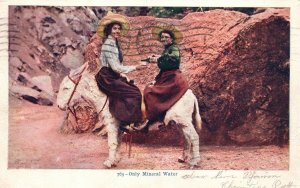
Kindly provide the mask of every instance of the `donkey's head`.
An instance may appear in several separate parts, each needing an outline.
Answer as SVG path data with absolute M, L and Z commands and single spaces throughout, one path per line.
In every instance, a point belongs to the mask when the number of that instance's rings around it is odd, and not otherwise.
M 57 97 L 57 103 L 58 107 L 62 110 L 66 110 L 66 109 L 71 101 L 74 95 L 73 93 L 75 92 L 76 83 L 72 81 L 69 77 L 70 76 L 66 76 L 62 81 L 60 85 L 59 90 Z
M 88 63 L 83 64 L 83 65 L 76 69 L 71 71 L 70 74 L 63 79 L 60 85 L 59 91 L 57 97 L 57 104 L 60 109 L 65 110 L 67 110 L 65 109 L 72 104 L 70 104 L 75 98 L 75 96 L 77 92 L 76 89 L 78 85 L 80 82 L 82 75 L 86 68 L 88 64 Z

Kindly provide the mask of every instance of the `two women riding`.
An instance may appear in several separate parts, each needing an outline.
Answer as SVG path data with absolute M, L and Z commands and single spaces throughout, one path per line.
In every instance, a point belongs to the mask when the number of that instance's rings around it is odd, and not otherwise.
M 108 13 L 100 22 L 97 29 L 97 33 L 103 38 L 103 43 L 100 56 L 101 67 L 100 71 L 96 74 L 96 79 L 99 89 L 107 95 L 109 99 L 109 107 L 111 114 L 121 122 L 121 127 L 131 124 L 135 125 L 135 129 L 139 130 L 143 128 L 148 128 L 151 123 L 162 120 L 167 110 L 171 108 L 184 94 L 188 88 L 188 83 L 179 69 L 180 67 L 180 53 L 179 49 L 176 45 L 182 38 L 181 32 L 178 31 L 176 27 L 169 25 L 158 26 L 153 29 L 153 33 L 164 46 L 164 52 L 160 55 L 152 55 L 149 57 L 151 62 L 155 62 L 160 70 L 158 75 L 155 78 L 154 84 L 146 86 L 143 99 L 141 92 L 135 84 L 127 78 L 126 74 L 130 72 L 140 70 L 147 67 L 142 64 L 135 66 L 129 66 L 123 65 L 123 55 L 119 43 L 119 38 L 127 33 L 129 29 L 129 21 L 123 16 L 118 14 Z M 141 106 L 144 99 L 146 110 L 146 118 L 143 118 Z

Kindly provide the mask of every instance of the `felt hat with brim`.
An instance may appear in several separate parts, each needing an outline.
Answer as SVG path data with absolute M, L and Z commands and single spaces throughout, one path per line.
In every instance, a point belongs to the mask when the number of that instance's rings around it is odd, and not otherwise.
M 119 14 L 111 13 L 113 12 L 108 12 L 106 16 L 101 19 L 98 23 L 97 29 L 97 33 L 100 37 L 104 37 L 104 31 L 106 26 L 111 23 L 117 22 L 121 24 L 122 28 L 121 33 L 123 36 L 127 34 L 129 29 L 129 22 L 126 18 L 125 16 Z
M 180 43 L 182 41 L 183 37 L 182 32 L 175 26 L 167 23 L 159 22 L 161 23 L 157 23 L 152 30 L 152 33 L 154 37 L 158 40 L 160 40 L 160 36 L 159 36 L 162 31 L 166 30 L 170 31 L 174 34 L 175 38 L 175 42 L 178 43 Z

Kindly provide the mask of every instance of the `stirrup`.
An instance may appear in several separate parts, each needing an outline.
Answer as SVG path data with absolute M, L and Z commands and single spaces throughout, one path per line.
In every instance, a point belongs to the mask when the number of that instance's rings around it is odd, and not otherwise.
M 134 126 L 133 129 L 139 131 L 143 130 L 144 129 L 148 126 L 149 120 L 146 120 L 140 124 L 137 125 L 139 126 Z
M 130 124 L 131 125 L 121 126 L 120 129 L 121 131 L 129 133 L 135 132 L 134 126 Z

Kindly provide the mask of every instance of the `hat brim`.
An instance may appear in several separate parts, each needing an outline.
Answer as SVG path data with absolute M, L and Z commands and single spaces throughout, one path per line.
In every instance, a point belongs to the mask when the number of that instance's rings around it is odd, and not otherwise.
M 180 31 L 176 26 L 168 24 L 169 23 L 159 23 L 152 29 L 152 33 L 155 39 L 160 40 L 160 36 L 159 35 L 163 30 L 167 30 L 171 31 L 174 35 L 175 37 L 175 41 L 176 43 L 180 43 L 182 41 L 183 37 L 182 31 L 181 33 Z
M 117 14 L 111 13 L 101 19 L 98 24 L 97 29 L 97 34 L 101 37 L 103 38 L 104 36 L 104 30 L 107 25 L 111 23 L 116 22 L 120 23 L 122 26 L 122 28 L 121 35 L 125 36 L 128 32 L 129 28 L 129 22 L 126 18 L 125 16 Z

